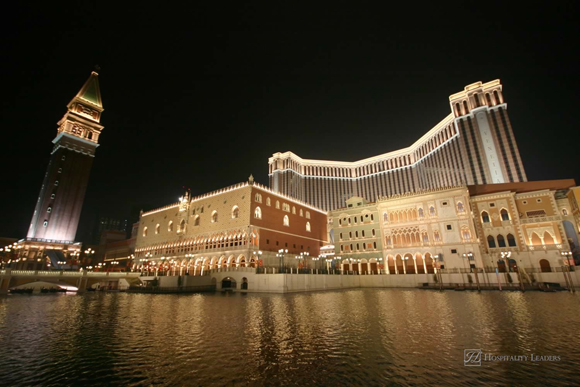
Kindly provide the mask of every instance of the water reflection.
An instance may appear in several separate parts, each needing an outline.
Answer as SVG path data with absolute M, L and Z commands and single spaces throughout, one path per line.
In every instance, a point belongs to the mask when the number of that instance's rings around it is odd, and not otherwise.
M 506 292 L 440 292 L 417 290 L 360 289 L 335 292 L 281 295 L 202 294 L 190 295 L 89 294 L 81 296 L 61 295 L 0 297 L 0 385 L 65 384 L 196 385 L 253 384 L 345 385 L 423 384 L 508 383 L 574 383 L 576 363 L 580 358 L 580 340 L 574 332 L 580 321 L 580 297 L 566 293 L 555 294 Z M 484 352 L 499 355 L 560 355 L 562 360 L 556 363 L 537 362 L 484 362 L 481 367 L 463 367 L 463 349 L 480 347 Z

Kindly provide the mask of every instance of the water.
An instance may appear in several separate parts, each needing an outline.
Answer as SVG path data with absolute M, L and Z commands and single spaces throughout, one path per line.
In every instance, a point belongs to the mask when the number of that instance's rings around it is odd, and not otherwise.
M 439 292 L 422 290 L 359 289 L 344 291 L 283 295 L 229 294 L 153 295 L 117 293 L 94 293 L 83 295 L 17 295 L 0 298 L 0 385 L 345 385 L 430 384 L 463 385 L 469 383 L 490 384 L 570 384 L 579 382 L 576 363 L 580 360 L 580 296 L 567 293 L 511 292 Z M 519 362 L 483 361 L 480 367 L 464 367 L 464 349 L 479 349 L 494 355 L 544 355 L 561 356 L 558 362 L 523 361 Z

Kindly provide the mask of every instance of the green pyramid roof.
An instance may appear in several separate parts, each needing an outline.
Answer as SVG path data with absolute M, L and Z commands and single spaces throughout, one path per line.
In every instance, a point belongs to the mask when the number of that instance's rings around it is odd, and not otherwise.
M 98 73 L 93 71 L 88 79 L 83 86 L 79 92 L 76 97 L 87 101 L 92 104 L 97 106 L 102 107 L 102 103 L 99 85 L 98 80 Z

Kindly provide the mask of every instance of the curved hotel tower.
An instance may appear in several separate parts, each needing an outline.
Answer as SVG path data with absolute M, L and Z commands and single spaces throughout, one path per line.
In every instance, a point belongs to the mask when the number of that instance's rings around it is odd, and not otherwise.
M 409 192 L 418 192 L 422 190 L 462 185 L 489 184 L 527 181 L 524 169 L 507 112 L 507 106 L 502 95 L 502 86 L 498 79 L 487 83 L 477 82 L 466 86 L 463 91 L 449 97 L 452 112 L 411 146 L 377 156 L 353 162 L 347 162 L 303 159 L 292 152 L 276 153 L 269 159 L 269 176 L 271 189 L 293 197 L 325 210 L 332 210 L 346 206 L 346 200 L 353 196 L 360 196 L 374 203 L 379 197 Z

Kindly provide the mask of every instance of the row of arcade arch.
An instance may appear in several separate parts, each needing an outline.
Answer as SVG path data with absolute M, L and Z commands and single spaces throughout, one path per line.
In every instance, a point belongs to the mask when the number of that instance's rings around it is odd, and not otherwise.
M 408 253 L 404 254 L 388 255 L 384 266 L 374 258 L 368 260 L 364 259 L 346 259 L 341 262 L 341 268 L 343 272 L 353 272 L 359 274 L 379 274 L 379 269 L 388 274 L 419 274 L 434 273 L 434 261 L 432 256 L 429 252 L 424 254 L 418 253 L 414 254 Z
M 135 270 L 145 273 L 151 273 L 171 276 L 174 275 L 202 275 L 206 272 L 213 269 L 220 269 L 242 267 L 258 267 L 258 257 L 254 255 L 247 259 L 245 255 L 241 254 L 237 256 L 232 254 L 228 256 L 224 255 L 221 256 L 179 259 L 172 259 L 146 262 L 135 266 Z

